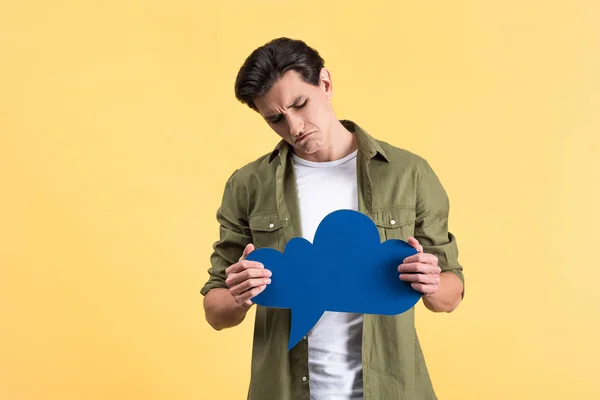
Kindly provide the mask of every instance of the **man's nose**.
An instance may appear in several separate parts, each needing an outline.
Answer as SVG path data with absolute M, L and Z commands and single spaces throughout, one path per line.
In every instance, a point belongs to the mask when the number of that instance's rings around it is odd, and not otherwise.
M 302 120 L 299 118 L 288 114 L 288 122 L 291 136 L 296 137 L 300 136 L 303 132 L 304 128 L 304 124 Z

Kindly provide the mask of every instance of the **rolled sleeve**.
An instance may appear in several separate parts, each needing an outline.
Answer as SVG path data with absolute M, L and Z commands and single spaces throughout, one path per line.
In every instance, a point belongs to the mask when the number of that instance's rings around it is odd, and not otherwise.
M 438 264 L 443 272 L 453 272 L 463 283 L 463 296 L 464 294 L 464 281 L 463 268 L 458 259 L 458 248 L 456 238 L 448 229 L 449 205 L 448 196 L 439 179 L 429 164 L 424 160 L 424 168 L 418 186 L 417 191 L 415 237 L 420 243 L 426 253 L 434 254 L 438 259 Z
M 205 295 L 211 290 L 215 288 L 227 288 L 225 270 L 231 265 L 238 261 L 241 256 L 246 245 L 252 242 L 252 238 L 248 223 L 247 212 L 247 199 L 237 180 L 237 170 L 231 176 L 226 183 L 222 199 L 222 203 L 217 212 L 217 220 L 220 225 L 219 230 L 221 238 L 213 244 L 213 252 L 210 258 L 211 266 L 208 270 L 209 278 L 201 290 L 201 294 Z

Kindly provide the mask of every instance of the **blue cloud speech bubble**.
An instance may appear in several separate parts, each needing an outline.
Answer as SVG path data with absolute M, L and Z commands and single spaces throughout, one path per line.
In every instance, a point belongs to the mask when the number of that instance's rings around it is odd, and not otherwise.
M 268 307 L 291 309 L 292 320 L 288 345 L 288 350 L 294 347 L 314 326 L 325 311 L 388 315 L 396 315 L 407 311 L 417 303 L 421 296 L 410 284 L 399 279 L 398 267 L 406 257 L 418 253 L 415 249 L 402 240 L 391 239 L 381 243 L 377 227 L 369 217 L 359 212 L 350 210 L 338 210 L 329 214 L 320 222 L 314 237 L 314 245 L 302 238 L 293 238 L 288 241 L 283 254 L 273 248 L 258 248 L 248 255 L 247 260 L 260 262 L 272 272 L 271 282 L 264 291 L 251 300 L 257 304 Z

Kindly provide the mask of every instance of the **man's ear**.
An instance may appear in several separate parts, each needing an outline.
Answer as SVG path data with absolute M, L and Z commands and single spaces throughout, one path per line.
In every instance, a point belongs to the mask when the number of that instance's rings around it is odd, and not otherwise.
M 324 67 L 320 70 L 320 74 L 319 87 L 325 92 L 328 99 L 331 99 L 333 92 L 331 76 L 329 70 Z

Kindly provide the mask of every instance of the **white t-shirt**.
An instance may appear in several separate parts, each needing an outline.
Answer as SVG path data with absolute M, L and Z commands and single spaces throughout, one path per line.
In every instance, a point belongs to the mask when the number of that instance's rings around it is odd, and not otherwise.
M 363 400 L 362 360 L 362 328 L 363 318 L 362 314 L 326 312 L 308 334 L 310 393 L 311 400 Z M 312 242 L 317 228 L 322 219 L 330 213 L 340 209 L 358 210 L 357 174 L 356 165 L 357 150 L 342 159 L 330 162 L 311 162 L 293 155 L 299 201 L 302 234 L 304 238 Z

